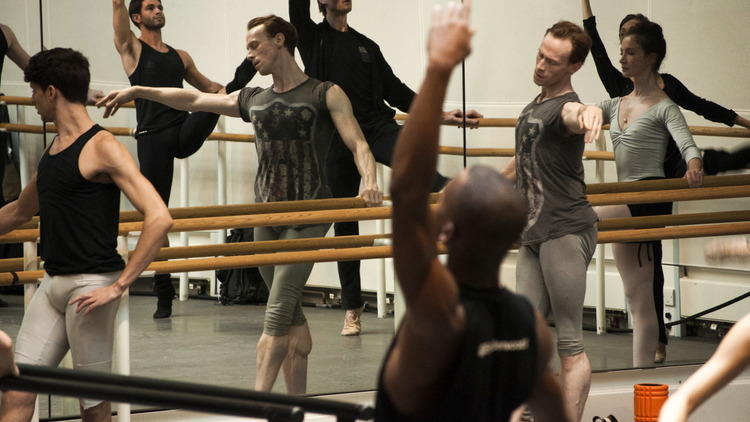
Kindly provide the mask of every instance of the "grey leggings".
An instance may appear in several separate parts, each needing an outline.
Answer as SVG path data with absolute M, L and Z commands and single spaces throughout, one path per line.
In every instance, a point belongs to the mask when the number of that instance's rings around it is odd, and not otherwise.
M 76 304 L 69 306 L 68 301 L 81 295 L 112 284 L 116 281 L 120 272 L 100 274 L 87 274 L 56 276 L 52 277 L 46 274 L 38 291 L 34 294 L 23 319 L 16 343 L 15 358 L 18 363 L 48 366 L 57 366 L 69 349 L 71 353 L 74 368 L 93 371 L 110 372 L 111 368 L 115 318 L 119 303 L 119 299 L 95 309 L 88 315 L 76 312 Z M 99 405 L 101 400 L 81 400 L 81 406 L 86 409 Z
M 567 235 L 538 244 L 520 246 L 516 268 L 517 292 L 527 297 L 535 308 L 545 317 L 551 311 L 554 317 L 557 335 L 557 347 L 559 356 L 573 356 L 584 352 L 582 325 L 582 318 L 586 281 L 586 272 L 596 247 L 597 239 L 597 228 L 593 227 L 577 233 Z
M 306 321 L 301 305 L 301 299 L 304 287 L 315 263 L 294 264 L 259 267 L 260 272 L 269 289 L 269 294 L 264 323 L 264 333 L 271 336 L 284 336 L 288 334 L 290 327 L 304 325 Z M 321 237 L 325 236 L 331 223 L 296 228 L 291 226 L 259 227 L 254 227 L 254 241 L 282 240 Z

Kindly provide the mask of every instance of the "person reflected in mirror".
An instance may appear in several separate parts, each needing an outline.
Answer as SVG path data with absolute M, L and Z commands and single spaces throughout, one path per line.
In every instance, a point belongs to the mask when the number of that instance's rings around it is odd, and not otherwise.
M 257 72 L 246 58 L 236 69 L 234 78 L 225 87 L 209 79 L 200 72 L 189 53 L 184 50 L 174 49 L 163 41 L 162 31 L 167 21 L 161 0 L 131 0 L 126 8 L 124 0 L 113 0 L 114 44 L 131 85 L 162 87 L 182 87 L 184 81 L 203 92 L 216 93 L 232 93 L 244 87 Z M 134 136 L 137 142 L 137 153 L 141 171 L 154 186 L 164 202 L 169 205 L 175 158 L 184 159 L 197 152 L 214 129 L 219 118 L 218 114 L 201 112 L 189 113 L 171 108 L 152 101 L 137 99 L 135 103 L 137 123 L 137 128 Z M 155 275 L 153 290 L 157 297 L 157 308 L 153 315 L 154 319 L 169 318 L 172 313 L 172 303 L 175 293 L 170 273 Z M 130 21 L 141 31 L 138 38 L 130 28 Z
M 317 5 L 324 18 L 321 22 L 316 24 L 310 17 L 310 0 L 288 0 L 290 20 L 299 33 L 299 50 L 307 74 L 316 79 L 333 82 L 342 88 L 351 101 L 354 114 L 377 162 L 391 167 L 395 144 L 402 127 L 394 120 L 395 112 L 391 106 L 407 113 L 416 94 L 395 75 L 376 42 L 351 27 L 348 22 L 348 15 L 352 12 L 353 4 L 352 0 L 317 0 Z M 342 306 L 346 310 L 341 336 L 352 336 L 361 334 L 361 315 L 365 306 L 361 291 L 360 261 L 339 261 L 338 266 Z M 334 197 L 351 197 L 357 194 L 360 182 L 356 167 L 345 145 L 338 136 L 333 142 L 328 161 L 329 178 Z M 335 236 L 359 235 L 359 222 L 336 222 L 334 226 Z M 462 110 L 443 111 L 444 124 L 461 126 L 465 122 Z M 449 179 L 437 172 L 429 178 L 433 182 L 431 190 L 436 192 L 443 188 Z M 475 110 L 468 110 L 465 123 L 470 127 L 476 127 L 483 116 Z
M 590 388 L 591 368 L 583 343 L 582 321 L 587 269 L 596 247 L 597 238 L 596 215 L 586 198 L 582 156 L 585 143 L 593 142 L 600 134 L 602 122 L 602 111 L 599 107 L 582 105 L 572 86 L 571 78 L 582 66 L 589 51 L 591 40 L 582 29 L 571 22 L 561 21 L 547 29 L 537 53 L 533 82 L 541 88 L 541 93 L 523 109 L 516 126 L 515 159 L 509 162 L 502 172 L 516 183 L 516 187 L 529 204 L 528 217 L 521 240 L 516 267 L 517 292 L 527 297 L 543 316 L 553 314 L 557 336 L 557 353 L 560 359 L 560 379 L 565 398 L 567 416 L 573 421 L 580 421 Z
M 115 113 L 122 104 L 136 98 L 162 103 L 171 108 L 193 112 L 202 111 L 237 117 L 253 123 L 259 160 L 255 186 L 255 202 L 310 200 L 332 197 L 325 168 L 326 157 L 337 130 L 355 162 L 364 184 L 360 195 L 369 206 L 381 205 L 382 195 L 377 183 L 374 158 L 352 112 L 351 104 L 343 90 L 331 82 L 322 82 L 306 75 L 295 61 L 296 30 L 290 23 L 273 15 L 253 19 L 248 23 L 246 37 L 247 57 L 261 75 L 271 75 L 274 83 L 270 88 L 246 88 L 231 94 L 211 94 L 175 88 L 134 87 L 110 93 L 99 104 L 106 106 L 105 117 Z M 312 349 L 312 340 L 308 324 L 301 307 L 303 289 L 312 270 L 313 263 L 259 267 L 270 292 L 266 310 L 263 333 L 257 345 L 255 389 L 270 392 L 278 376 L 279 370 L 283 370 L 287 392 L 291 394 L 305 394 L 306 388 L 308 357 Z M 331 226 L 322 224 L 254 228 L 255 241 L 323 237 Z

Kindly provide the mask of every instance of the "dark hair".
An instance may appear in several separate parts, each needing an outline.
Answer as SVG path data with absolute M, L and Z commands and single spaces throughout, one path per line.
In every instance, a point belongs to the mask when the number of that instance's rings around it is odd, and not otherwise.
M 257 26 L 265 25 L 265 32 L 269 37 L 273 37 L 279 33 L 283 34 L 285 38 L 284 45 L 293 56 L 297 41 L 297 32 L 294 26 L 285 20 L 275 15 L 266 15 L 268 16 L 258 17 L 250 20 L 247 26 L 248 31 Z
M 636 14 L 629 14 L 624 17 L 621 21 L 619 26 L 618 29 L 621 29 L 623 25 L 625 25 L 628 21 L 633 20 L 637 20 L 640 22 L 650 22 L 649 18 L 644 15 L 640 13 Z
M 133 19 L 133 15 L 136 14 L 141 14 L 141 12 L 143 0 L 131 0 L 129 4 L 128 10 L 129 16 L 132 22 L 138 27 L 140 27 L 138 23 Z M 160 5 L 161 4 L 161 0 L 159 0 Z
M 643 49 L 646 54 L 656 54 L 656 60 L 653 71 L 658 71 L 666 54 L 667 47 L 662 28 L 659 24 L 649 21 L 639 23 L 628 30 L 622 37 L 633 36 L 638 45 Z
M 325 17 L 327 13 L 327 11 L 326 6 L 323 4 L 318 0 L 318 4 L 319 10 Z
M 527 206 L 525 201 L 511 183 L 495 169 L 484 165 L 477 165 L 469 168 L 466 183 L 456 197 L 453 219 L 455 226 L 455 230 L 463 232 L 474 239 L 474 243 L 483 248 L 483 254 L 501 259 L 512 245 L 519 237 L 526 223 L 527 215 Z
M 85 104 L 86 102 L 90 79 L 89 62 L 80 52 L 67 48 L 54 48 L 50 50 L 42 51 L 31 57 L 24 73 L 24 78 L 26 82 L 37 84 L 44 90 L 50 85 L 58 89 L 68 101 Z
M 568 61 L 571 63 L 583 63 L 591 49 L 592 41 L 590 37 L 580 26 L 568 21 L 559 21 L 545 31 L 545 35 L 549 34 L 558 39 L 571 41 L 572 49 Z

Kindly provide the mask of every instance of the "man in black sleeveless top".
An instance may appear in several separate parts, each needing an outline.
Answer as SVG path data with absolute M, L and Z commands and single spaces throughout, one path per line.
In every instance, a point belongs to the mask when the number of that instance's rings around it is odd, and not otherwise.
M 153 187 L 138 170 L 136 164 L 122 144 L 90 119 L 85 106 L 90 75 L 87 59 L 77 52 L 69 49 L 56 48 L 33 55 L 25 71 L 25 78 L 31 85 L 33 102 L 43 120 L 55 122 L 59 132 L 39 162 L 38 170 L 17 200 L 0 209 L 0 233 L 6 233 L 27 221 L 38 212 L 40 216 L 41 248 L 46 274 L 39 289 L 28 306 L 16 341 L 15 360 L 20 363 L 56 366 L 70 349 L 74 368 L 110 372 L 115 316 L 120 297 L 154 258 L 172 222 L 169 212 Z M 143 232 L 126 266 L 116 249 L 118 229 L 120 190 L 124 193 L 135 207 L 144 215 Z M 34 410 L 35 394 L 15 391 L 3 393 L 0 409 L 0 421 L 30 421 Z M 112 419 L 108 402 L 81 400 L 83 421 L 104 421 Z
M 314 23 L 310 16 L 310 0 L 289 0 L 290 20 L 299 33 L 299 50 L 307 74 L 322 81 L 331 81 L 342 88 L 352 103 L 353 111 L 377 162 L 391 166 L 394 147 L 401 128 L 394 119 L 395 112 L 393 107 L 407 113 L 416 94 L 397 77 L 384 57 L 377 43 L 348 25 L 347 15 L 352 11 L 352 2 L 348 0 L 316 0 L 324 19 L 320 24 Z M 342 305 L 346 311 L 344 325 L 340 335 L 346 336 L 359 335 L 361 331 L 360 316 L 364 308 L 361 291 L 360 261 L 342 261 L 337 263 L 341 287 Z M 350 197 L 357 194 L 360 182 L 355 165 L 345 145 L 338 139 L 333 142 L 328 160 L 331 188 L 335 197 Z M 334 226 L 336 236 L 359 235 L 359 222 L 337 222 Z M 458 110 L 443 113 L 445 122 L 458 125 L 463 124 L 462 113 Z M 440 190 L 449 179 L 438 173 L 430 176 L 433 191 Z M 472 109 L 468 114 L 467 124 L 476 125 L 481 114 Z
M 161 0 L 131 0 L 127 9 L 123 0 L 113 0 L 115 47 L 120 55 L 124 69 L 132 85 L 163 87 L 183 87 L 183 79 L 201 91 L 210 93 L 223 92 L 230 93 L 244 87 L 256 73 L 250 62 L 244 60 L 235 73 L 235 78 L 225 87 L 208 79 L 198 70 L 191 57 L 186 51 L 174 49 L 162 41 L 161 28 L 166 24 Z M 137 131 L 135 135 L 137 141 L 138 155 L 141 171 L 154 186 L 164 201 L 168 205 L 171 189 L 175 158 L 187 158 L 198 150 L 217 123 L 219 115 L 210 113 L 186 113 L 147 100 L 136 100 Z M 168 273 L 155 276 L 154 289 L 158 297 L 157 308 L 153 318 L 166 318 L 171 316 L 173 297 L 175 293 Z M 139 39 L 130 29 L 129 18 L 140 30 L 141 34 Z
M 407 311 L 382 368 L 376 404 L 376 421 L 507 421 L 514 410 L 527 401 L 532 406 L 538 421 L 566 421 L 560 390 L 548 366 L 552 348 L 546 324 L 526 300 L 499 286 L 499 267 L 507 251 L 520 234 L 525 222 L 526 206 L 511 184 L 493 169 L 479 165 L 463 171 L 448 184 L 434 215 L 429 206 L 430 176 L 436 170 L 442 106 L 452 69 L 469 55 L 472 32 L 468 25 L 471 0 L 466 0 L 465 5 L 455 4 L 435 11 L 428 41 L 428 66 L 423 85 L 412 106 L 410 116 L 396 146 L 391 185 L 393 208 L 393 246 L 395 270 L 406 301 Z M 448 264 L 444 267 L 437 258 L 436 241 L 440 238 L 448 249 Z

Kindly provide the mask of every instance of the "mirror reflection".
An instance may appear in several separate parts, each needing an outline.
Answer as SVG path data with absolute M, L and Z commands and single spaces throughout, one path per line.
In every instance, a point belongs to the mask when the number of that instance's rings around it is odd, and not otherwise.
M 499 170 L 536 168 L 536 177 L 522 172 L 518 185 L 551 233 L 525 233 L 523 248 L 510 253 L 501 266 L 500 279 L 511 290 L 526 294 L 549 318 L 557 339 L 558 364 L 584 353 L 593 371 L 703 362 L 732 323 L 750 310 L 743 301 L 682 324 L 668 325 L 744 294 L 745 261 L 708 261 L 704 256 L 705 237 L 595 245 L 595 219 L 746 210 L 746 198 L 674 202 L 674 207 L 585 206 L 575 212 L 585 193 L 582 185 L 684 177 L 697 186 L 704 176 L 740 172 L 748 166 L 742 137 L 686 135 L 686 126 L 749 126 L 741 57 L 735 54 L 738 36 L 710 30 L 718 22 L 740 28 L 750 12 L 747 3 L 737 0 L 734 14 L 699 4 L 677 15 L 665 5 L 643 1 L 615 4 L 584 0 L 564 3 L 548 1 L 509 5 L 475 1 L 472 21 L 477 30 L 464 73 L 454 72 L 445 98 L 441 144 L 444 148 L 431 190 L 438 191 L 463 168 L 461 118 L 459 110 L 466 110 L 469 125 L 475 117 L 520 119 L 519 123 L 498 121 L 467 132 L 469 149 L 485 149 L 469 156 L 468 164 L 486 164 Z M 92 98 L 116 91 L 106 102 L 124 104 L 121 110 L 88 108 L 94 122 L 113 130 L 168 208 L 354 197 L 360 195 L 372 206 L 388 195 L 392 154 L 402 123 L 425 74 L 427 29 L 436 0 L 409 3 L 296 0 L 253 3 L 231 0 L 217 2 L 144 0 L 140 2 L 43 1 L 41 15 L 36 2 L 12 1 L 1 21 L 7 48 L 0 92 L 29 98 L 31 91 L 23 79 L 24 60 L 14 46 L 36 54 L 41 44 L 74 48 L 90 59 Z M 132 374 L 230 386 L 312 394 L 374 389 L 380 365 L 394 333 L 394 280 L 392 259 L 263 267 L 258 270 L 147 272 L 130 286 L 130 370 Z M 390 220 L 312 224 L 290 222 L 282 229 L 247 229 L 230 233 L 205 225 L 189 234 L 171 233 L 164 247 L 321 238 L 345 240 L 356 235 L 380 237 L 391 232 Z M 575 148 L 543 152 L 520 140 L 538 103 L 574 91 L 538 128 L 554 127 L 568 136 L 588 108 L 563 109 L 569 103 L 599 105 L 614 129 L 599 139 L 578 139 Z M 54 135 L 5 132 L 3 199 L 11 201 L 29 179 Z M 562 18 L 581 26 L 594 39 L 588 59 L 574 59 L 565 45 L 559 52 L 546 30 Z M 541 258 L 540 240 L 573 235 L 585 249 L 570 282 L 548 280 L 547 274 L 568 273 L 571 257 Z M 1 288 L 0 328 L 16 339 L 23 314 L 22 288 Z M 292 22 L 298 37 L 296 52 L 271 47 L 288 40 L 259 30 L 271 20 L 248 27 L 250 20 L 270 13 Z M 639 116 L 658 111 L 657 103 L 665 108 L 654 150 L 642 148 L 637 128 Z M 638 12 L 661 26 L 667 54 L 649 51 L 651 38 L 629 27 L 645 18 L 620 19 Z M 32 106 L 7 105 L 9 123 L 41 125 L 41 119 Z M 337 84 L 341 92 L 324 84 L 312 86 L 306 96 L 288 95 L 308 76 Z M 584 151 L 614 151 L 614 159 L 577 161 Z M 127 89 L 132 86 L 187 88 L 188 100 L 170 91 Z M 327 127 L 306 124 L 305 111 L 326 116 Z M 562 220 L 554 220 L 541 203 L 558 202 Z M 289 176 L 281 162 L 307 170 L 306 176 Z M 674 146 L 677 156 L 670 168 L 660 156 Z M 221 141 L 205 138 L 212 132 L 242 135 Z M 326 145 L 303 146 L 313 136 L 331 139 Z M 74 403 L 54 408 L 56 415 L 75 413 Z M 599 286 L 604 286 L 604 307 L 596 318 Z M 230 94 L 228 102 L 215 102 L 203 94 Z M 297 141 L 299 149 L 273 143 L 281 138 Z M 120 202 L 122 212 L 137 209 L 127 197 Z M 132 252 L 142 237 L 135 233 L 127 239 Z M 17 246 L 7 248 L 6 259 L 23 253 Z M 558 186 L 537 192 L 538 181 Z M 518 159 L 498 150 L 516 148 Z M 283 360 L 294 343 L 295 359 Z M 602 264 L 604 277 L 597 276 L 597 260 Z M 572 253 L 572 245 L 552 248 Z

